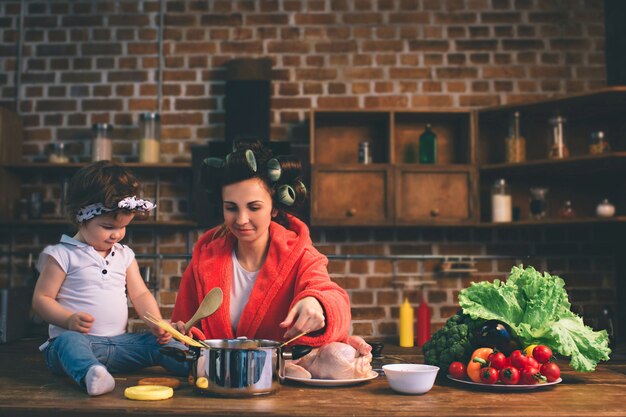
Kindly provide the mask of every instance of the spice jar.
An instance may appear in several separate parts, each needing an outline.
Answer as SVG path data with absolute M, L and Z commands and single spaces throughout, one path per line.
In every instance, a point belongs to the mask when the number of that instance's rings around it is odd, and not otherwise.
M 591 133 L 590 137 L 589 146 L 589 153 L 593 155 L 594 154 L 601 154 L 605 153 L 610 152 L 610 145 L 606 139 L 603 131 L 597 131 Z
M 504 179 L 499 179 L 493 184 L 491 193 L 492 213 L 492 222 L 508 222 L 512 221 L 512 199 L 510 187 Z
M 565 143 L 564 132 L 564 126 L 566 119 L 560 116 L 550 119 L 550 124 L 553 125 L 551 142 L 549 147 L 548 156 L 549 159 L 561 159 L 569 157 L 569 151 Z
M 571 201 L 567 200 L 559 210 L 558 215 L 560 218 L 567 219 L 576 217 L 576 214 L 572 206 L 572 205 Z
M 69 163 L 69 157 L 65 153 L 65 145 L 62 141 L 58 143 L 54 143 L 50 144 L 50 153 L 47 160 L 51 163 Z
M 160 160 L 160 117 L 158 113 L 150 112 L 140 114 L 140 122 L 141 136 L 139 144 L 139 162 L 146 163 L 158 163 Z
M 112 125 L 105 123 L 92 124 L 92 128 L 94 135 L 92 143 L 92 161 L 106 160 L 110 160 L 112 155 L 112 141 L 111 134 L 113 129 Z
M 526 158 L 526 152 L 525 154 L 526 147 L 525 138 L 520 135 L 520 113 L 515 111 L 509 130 L 509 135 L 506 139 L 506 163 L 515 163 L 524 162 Z

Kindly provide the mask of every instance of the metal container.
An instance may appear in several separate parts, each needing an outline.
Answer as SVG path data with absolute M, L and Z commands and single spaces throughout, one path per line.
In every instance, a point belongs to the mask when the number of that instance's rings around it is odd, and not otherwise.
M 361 164 L 368 164 L 372 163 L 372 159 L 370 151 L 370 146 L 369 142 L 361 142 L 359 145 L 358 162 Z
M 217 339 L 203 341 L 210 347 L 201 350 L 200 355 L 193 368 L 194 378 L 196 382 L 203 377 L 208 380 L 208 385 L 205 389 L 195 385 L 196 392 L 203 394 L 226 396 L 248 396 L 273 393 L 277 391 L 284 380 L 284 362 L 279 342 L 260 339 Z

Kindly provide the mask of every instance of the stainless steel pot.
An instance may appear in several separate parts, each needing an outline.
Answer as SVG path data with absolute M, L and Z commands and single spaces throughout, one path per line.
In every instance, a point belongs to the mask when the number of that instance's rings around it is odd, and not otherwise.
M 200 394 L 226 396 L 230 397 L 269 394 L 277 391 L 285 379 L 284 359 L 294 359 L 304 356 L 313 349 L 308 346 L 293 346 L 292 352 L 284 352 L 280 342 L 262 339 L 257 339 L 237 338 L 239 339 L 212 339 L 203 341 L 207 347 L 203 348 L 190 347 L 188 351 L 184 351 L 177 348 L 165 347 L 161 349 L 162 353 L 172 356 L 181 361 L 193 361 L 191 371 L 194 381 L 194 390 Z
M 272 393 L 277 391 L 284 380 L 284 361 L 280 343 L 275 341 L 259 339 L 218 339 L 203 341 L 210 347 L 201 349 L 200 356 L 194 364 L 192 371 L 196 382 L 195 387 L 196 391 L 203 394 L 214 394 L 224 396 L 246 396 Z M 199 387 L 198 378 L 206 378 L 208 383 L 207 388 Z

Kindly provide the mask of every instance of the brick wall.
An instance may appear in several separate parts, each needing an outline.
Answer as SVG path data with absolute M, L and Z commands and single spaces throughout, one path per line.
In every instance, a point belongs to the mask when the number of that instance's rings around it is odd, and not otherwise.
M 297 155 L 308 156 L 307 116 L 309 108 L 470 108 L 524 101 L 554 95 L 587 91 L 605 86 L 603 9 L 601 0 L 505 0 L 163 1 L 163 60 L 159 60 L 160 1 L 23 1 L 24 18 L 20 19 L 20 1 L 0 1 L 0 105 L 17 110 L 25 122 L 23 161 L 45 160 L 47 145 L 60 140 L 68 144 L 74 160 L 88 160 L 91 123 L 107 122 L 115 125 L 114 155 L 117 160 L 136 161 L 139 112 L 159 110 L 162 116 L 163 158 L 167 161 L 190 160 L 190 146 L 223 139 L 225 63 L 234 58 L 269 57 L 273 63 L 271 114 L 273 140 L 290 140 Z M 545 228 L 525 232 L 518 229 L 466 229 L 314 230 L 315 241 L 323 251 L 332 255 L 366 250 L 370 253 L 495 254 L 530 255 L 533 265 L 563 274 L 575 302 L 590 311 L 605 303 L 614 304 L 615 272 L 611 247 L 612 231 L 583 225 L 572 230 Z M 477 274 L 459 276 L 433 275 L 434 261 L 397 262 L 369 261 L 330 261 L 331 275 L 352 295 L 355 333 L 371 336 L 393 335 L 396 331 L 397 306 L 406 292 L 397 285 L 398 278 L 435 279 L 437 284 L 426 289 L 437 326 L 456 309 L 456 293 L 472 279 L 503 277 L 513 261 L 480 261 Z M 161 253 L 186 253 L 199 231 L 156 230 L 131 232 L 128 242 L 140 253 L 152 253 L 157 239 Z M 11 233 L 0 233 L 0 249 L 38 252 L 44 244 L 54 241 L 61 231 L 58 227 L 35 231 L 12 228 Z M 168 314 L 186 259 L 141 260 L 160 269 L 159 300 Z M 172 178 L 159 206 L 166 219 L 188 215 L 184 175 Z M 25 196 L 35 189 L 45 192 L 47 214 L 60 214 L 58 181 L 36 175 L 21 188 Z M 27 273 L 23 259 L 0 258 L 0 281 Z M 419 290 L 408 291 L 412 302 L 417 304 Z M 21 37 L 23 43 L 21 60 L 16 52 Z M 158 90 L 160 73 L 163 80 L 161 95 Z

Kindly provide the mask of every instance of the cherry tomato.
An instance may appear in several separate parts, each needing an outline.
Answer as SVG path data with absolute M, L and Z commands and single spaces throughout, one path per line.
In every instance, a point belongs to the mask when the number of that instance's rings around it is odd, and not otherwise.
M 480 373 L 480 380 L 482 383 L 489 384 L 494 384 L 497 382 L 499 374 L 497 369 L 496 369 L 492 367 L 484 367 L 486 368 L 481 368 Z
M 465 379 L 466 377 L 466 372 L 465 365 L 461 362 L 456 361 L 451 363 L 448 369 L 448 371 L 449 375 L 456 379 Z
M 539 369 L 540 368 L 540 364 L 536 359 L 532 357 L 528 357 L 526 361 L 526 366 L 531 366 L 531 367 Z
M 533 385 L 538 383 L 540 375 L 539 376 L 539 369 L 530 366 L 526 366 L 521 370 L 520 375 L 520 383 L 526 385 Z
M 518 350 L 514 350 L 510 355 L 511 365 L 519 369 L 523 369 L 527 364 L 528 357 L 524 355 L 522 351 Z
M 532 356 L 540 363 L 545 363 L 549 361 L 552 356 L 552 350 L 548 347 L 543 345 L 539 345 L 534 348 L 532 352 Z
M 489 362 L 490 366 L 498 370 L 502 369 L 506 364 L 506 356 L 501 352 L 495 352 L 491 354 L 490 354 L 487 360 Z
M 560 377 L 560 368 L 553 362 L 547 362 L 541 366 L 540 371 L 541 374 L 546 377 L 548 382 L 553 382 L 557 381 Z
M 499 377 L 502 383 L 506 385 L 514 385 L 518 383 L 520 378 L 520 374 L 517 368 L 510 366 L 508 366 L 500 370 Z

